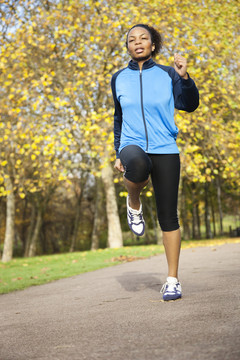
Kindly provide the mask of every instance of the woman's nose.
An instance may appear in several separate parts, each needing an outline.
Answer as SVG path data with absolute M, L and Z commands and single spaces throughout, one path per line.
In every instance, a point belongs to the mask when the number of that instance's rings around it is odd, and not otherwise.
M 141 43 L 141 39 L 136 39 L 135 42 L 135 44 L 140 44 Z

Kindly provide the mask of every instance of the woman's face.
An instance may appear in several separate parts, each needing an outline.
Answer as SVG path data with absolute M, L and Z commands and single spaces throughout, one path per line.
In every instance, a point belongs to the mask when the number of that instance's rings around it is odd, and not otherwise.
M 127 44 L 128 46 L 128 51 L 133 60 L 138 61 L 148 60 L 152 55 L 152 51 L 154 51 L 155 47 L 151 40 L 151 36 L 149 32 L 145 28 L 141 27 L 136 27 L 129 31 Z

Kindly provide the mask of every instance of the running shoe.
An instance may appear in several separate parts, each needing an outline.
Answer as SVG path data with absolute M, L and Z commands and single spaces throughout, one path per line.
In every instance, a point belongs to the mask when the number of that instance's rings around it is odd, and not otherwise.
M 180 282 L 175 278 L 173 277 L 168 277 L 166 282 L 162 287 L 160 291 L 163 295 L 163 299 L 164 301 L 175 300 L 180 299 L 182 296 L 182 290 Z
M 140 205 L 140 209 L 138 210 L 132 209 L 129 205 L 129 196 L 127 196 L 127 218 L 129 227 L 134 234 L 138 236 L 142 236 L 144 234 L 145 228 L 145 222 L 143 218 L 142 205 L 141 203 Z

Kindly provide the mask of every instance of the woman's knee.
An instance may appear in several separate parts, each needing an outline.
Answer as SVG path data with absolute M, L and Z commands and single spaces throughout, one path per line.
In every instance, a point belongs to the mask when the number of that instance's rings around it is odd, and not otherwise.
M 180 225 L 179 224 L 179 220 L 177 215 L 171 216 L 168 217 L 159 215 L 158 218 L 160 226 L 162 231 L 167 231 L 165 232 L 173 231 L 179 229 Z
M 151 161 L 148 156 L 142 149 L 137 146 L 130 145 L 123 149 L 120 154 L 120 158 L 123 165 L 125 169 L 125 173 L 124 176 L 129 180 L 136 183 L 142 182 L 147 180 L 151 171 Z

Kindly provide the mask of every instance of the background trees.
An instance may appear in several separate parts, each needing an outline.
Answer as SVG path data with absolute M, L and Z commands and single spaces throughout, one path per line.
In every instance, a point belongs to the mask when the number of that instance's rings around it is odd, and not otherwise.
M 111 163 L 114 159 L 112 124 L 113 107 L 110 88 L 110 80 L 113 73 L 127 64 L 128 56 L 124 48 L 126 32 L 135 23 L 152 23 L 163 33 L 165 46 L 157 61 L 168 65 L 173 63 L 173 53 L 177 51 L 188 57 L 190 75 L 194 78 L 200 91 L 201 104 L 198 110 L 191 114 L 176 112 L 176 122 L 180 130 L 178 141 L 182 158 L 182 175 L 179 207 L 184 237 L 215 236 L 217 219 L 222 233 L 223 214 L 230 213 L 238 214 L 239 204 L 239 146 L 240 128 L 238 118 L 239 86 L 238 88 L 239 48 L 238 2 L 208 0 L 204 2 L 178 1 L 149 1 L 137 2 L 93 0 L 29 1 L 8 1 L 1 5 L 1 24 L 0 85 L 2 95 L 0 101 L 0 152 L 1 240 L 4 244 L 3 261 L 11 259 L 13 248 L 26 256 L 41 252 L 67 251 L 102 246 L 122 246 L 123 242 L 119 219 L 125 231 L 125 194 L 120 176 L 112 172 Z M 151 189 L 147 188 L 143 195 L 149 229 L 153 230 L 156 216 L 151 197 Z M 205 234 L 200 225 L 205 222 Z M 112 196 L 116 190 L 117 197 Z

